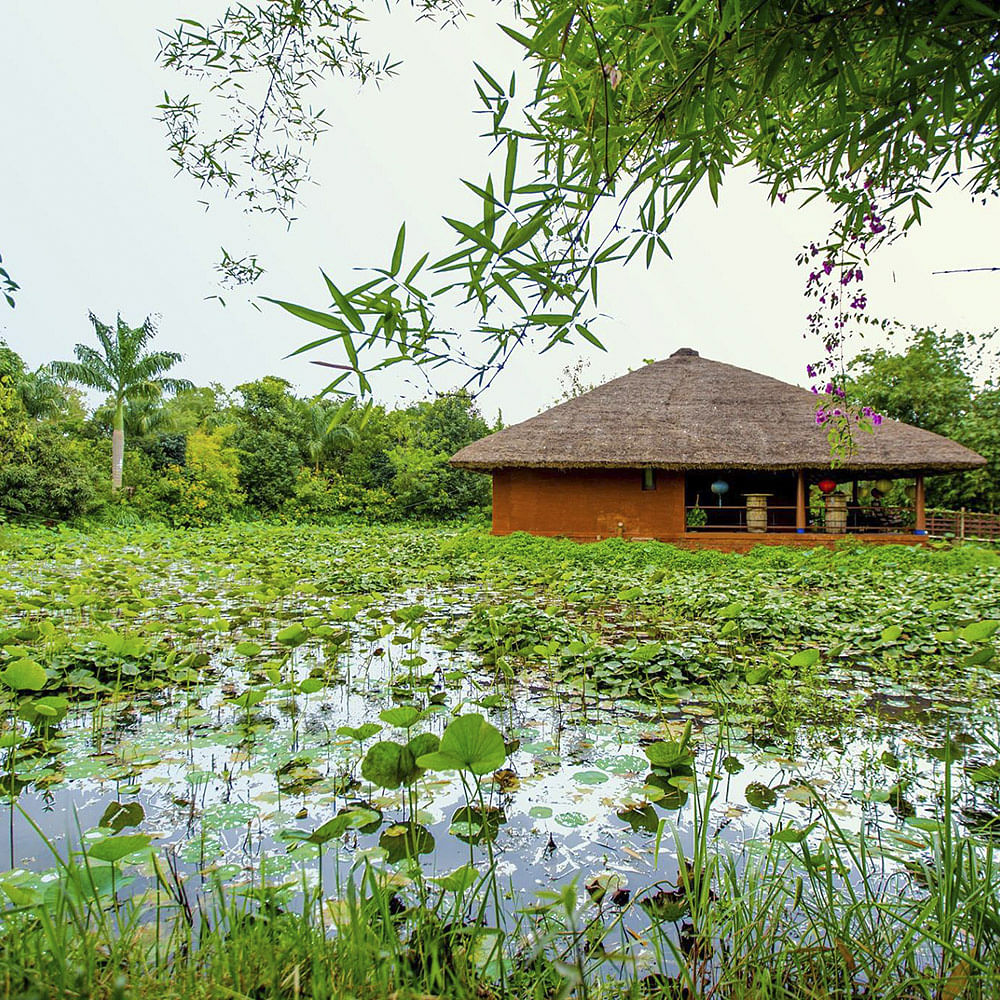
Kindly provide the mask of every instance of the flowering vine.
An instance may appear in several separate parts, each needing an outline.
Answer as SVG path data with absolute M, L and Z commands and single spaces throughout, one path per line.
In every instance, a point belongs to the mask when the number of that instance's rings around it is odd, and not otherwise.
M 898 235 L 891 219 L 887 220 L 879 204 L 879 194 L 870 180 L 864 184 L 868 205 L 860 226 L 850 229 L 844 222 L 835 226 L 826 244 L 811 243 L 797 255 L 797 263 L 808 271 L 803 295 L 814 303 L 806 317 L 807 329 L 803 336 L 816 338 L 823 346 L 823 356 L 807 366 L 806 371 L 817 399 L 815 423 L 827 431 L 834 464 L 856 451 L 855 433 L 859 430 L 871 434 L 884 418 L 870 406 L 855 407 L 847 401 L 846 345 L 853 334 L 862 335 L 863 327 L 875 323 L 884 329 L 888 322 L 875 320 L 867 313 L 869 301 L 864 284 L 869 255 L 874 248 Z

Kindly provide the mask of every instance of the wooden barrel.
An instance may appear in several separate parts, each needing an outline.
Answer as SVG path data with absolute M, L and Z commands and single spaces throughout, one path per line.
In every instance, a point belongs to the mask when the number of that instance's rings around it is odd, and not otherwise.
M 767 501 L 768 495 L 760 494 L 751 494 L 746 496 L 746 515 L 747 531 L 751 533 L 765 533 L 767 528 Z
M 847 522 L 847 498 L 845 494 L 838 492 L 834 492 L 826 497 L 826 531 L 830 533 L 845 533 Z

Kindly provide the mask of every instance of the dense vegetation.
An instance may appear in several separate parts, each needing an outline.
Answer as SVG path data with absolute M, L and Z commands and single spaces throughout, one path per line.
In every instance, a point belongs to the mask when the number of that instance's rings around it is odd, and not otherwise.
M 858 406 L 867 405 L 884 415 L 947 436 L 981 454 L 989 462 L 984 468 L 963 474 L 928 478 L 928 505 L 956 509 L 962 506 L 985 511 L 1000 510 L 1000 387 L 996 351 L 992 343 L 995 332 L 978 338 L 964 333 L 947 334 L 933 329 L 912 330 L 908 343 L 895 353 L 884 348 L 861 351 L 851 363 L 847 386 L 850 397 Z
M 457 391 L 403 408 L 296 397 L 287 381 L 271 375 L 228 391 L 219 384 L 198 387 L 172 379 L 163 387 L 139 379 L 130 384 L 115 376 L 114 391 L 107 401 L 88 413 L 79 392 L 56 378 L 56 372 L 89 384 L 113 385 L 101 370 L 85 372 L 79 363 L 29 371 L 16 353 L 0 343 L 0 517 L 60 521 L 89 514 L 117 524 L 151 520 L 178 526 L 204 525 L 230 519 L 327 520 L 347 513 L 376 521 L 465 515 L 482 511 L 489 502 L 489 479 L 449 468 L 447 460 L 457 449 L 491 431 L 468 395 Z M 124 470 L 114 473 L 112 441 L 123 440 Z M 101 359 L 84 355 L 96 367 Z
M 0 783 L 10 816 L 0 833 L 2 920 L 0 979 L 10 996 L 175 997 L 667 997 L 986 1000 L 1000 987 L 1000 876 L 992 843 L 1000 822 L 1000 764 L 994 636 L 1000 621 L 1000 561 L 994 551 L 967 546 L 934 550 L 846 545 L 837 551 L 761 549 L 747 556 L 683 552 L 662 544 L 613 541 L 592 545 L 454 529 L 241 525 L 182 530 L 153 526 L 101 531 L 0 529 Z
M 59 521 L 88 516 L 113 524 L 155 520 L 174 526 L 199 526 L 231 520 L 323 522 L 345 515 L 381 522 L 405 519 L 445 519 L 487 512 L 490 498 L 489 478 L 449 468 L 447 458 L 466 444 L 496 429 L 483 420 L 472 397 L 461 390 L 396 410 L 354 398 L 306 399 L 295 396 L 288 382 L 272 375 L 227 391 L 221 384 L 198 387 L 170 378 L 162 386 L 138 379 L 132 385 L 77 370 L 80 364 L 44 366 L 32 373 L 12 349 L 0 345 L 0 518 Z M 983 470 L 928 479 L 928 502 L 931 507 L 994 511 L 1000 506 L 1000 402 L 990 338 L 921 329 L 900 351 L 867 350 L 853 361 L 847 386 L 850 399 L 886 415 L 947 436 L 981 453 L 989 463 Z M 88 413 L 78 391 L 55 377 L 57 373 L 93 384 L 118 386 L 105 402 Z M 121 435 L 124 452 L 123 489 L 118 493 L 108 476 L 116 433 Z M 563 398 L 586 391 L 578 370 L 566 369 Z M 152 352 L 153 361 L 177 359 L 168 352 Z M 114 332 L 93 319 L 110 341 Z

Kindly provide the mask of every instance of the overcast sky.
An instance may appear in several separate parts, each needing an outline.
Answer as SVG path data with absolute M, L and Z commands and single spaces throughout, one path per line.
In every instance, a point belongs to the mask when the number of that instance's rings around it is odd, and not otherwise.
M 332 126 L 313 154 L 314 185 L 305 192 L 298 221 L 287 231 L 279 221 L 242 215 L 235 204 L 202 205 L 203 193 L 188 179 L 175 177 L 154 110 L 164 91 L 184 93 L 184 80 L 156 66 L 156 30 L 183 16 L 207 19 L 222 5 L 204 0 L 51 0 L 4 0 L 0 29 L 4 148 L 0 163 L 0 255 L 21 288 L 13 312 L 0 304 L 0 334 L 33 365 L 71 356 L 74 343 L 89 340 L 88 309 L 110 321 L 118 311 L 133 325 L 149 313 L 159 317 L 159 345 L 186 355 L 177 372 L 201 384 L 216 380 L 230 386 L 271 373 L 283 375 L 302 392 L 318 391 L 330 375 L 302 359 L 281 360 L 317 331 L 264 303 L 258 313 L 237 294 L 226 309 L 208 297 L 219 292 L 212 266 L 224 245 L 234 256 L 256 250 L 268 271 L 254 291 L 326 309 L 320 266 L 344 286 L 355 282 L 352 267 L 386 262 L 400 222 L 406 219 L 410 245 L 443 252 L 451 236 L 439 217 L 460 214 L 467 203 L 458 177 L 484 178 L 488 168 L 473 84 L 473 59 L 506 78 L 518 55 L 494 24 L 505 12 L 492 5 L 456 29 L 415 22 L 408 7 L 374 13 L 364 32 L 370 46 L 403 59 L 398 77 L 377 91 L 341 80 L 319 95 Z M 598 382 L 687 345 L 705 355 L 801 384 L 818 346 L 804 339 L 803 275 L 793 259 L 802 245 L 826 233 L 831 219 L 823 208 L 770 207 L 748 176 L 727 179 L 718 209 L 705 192 L 686 206 L 667 235 L 674 258 L 622 269 L 605 279 L 600 305 L 609 317 L 600 331 L 609 353 L 570 347 L 539 357 L 524 353 L 481 399 L 488 417 L 500 409 L 508 422 L 531 416 L 558 396 L 560 372 L 585 352 L 591 363 L 586 379 Z M 866 281 L 873 313 L 905 322 L 981 332 L 996 326 L 1000 274 L 931 276 L 936 269 L 999 265 L 1000 208 L 979 205 L 957 192 L 940 197 L 921 229 L 882 254 Z M 378 395 L 388 402 L 412 397 L 416 389 L 398 372 L 375 383 Z

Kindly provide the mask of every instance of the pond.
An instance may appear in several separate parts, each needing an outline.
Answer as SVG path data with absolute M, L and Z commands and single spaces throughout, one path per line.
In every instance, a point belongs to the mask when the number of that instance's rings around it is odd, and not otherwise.
M 992 553 L 858 552 L 694 558 L 653 546 L 610 544 L 607 557 L 519 539 L 504 545 L 471 532 L 424 536 L 392 531 L 247 529 L 235 535 L 150 532 L 143 537 L 23 534 L 5 566 L 1 677 L 6 687 L 3 729 L 5 810 L 0 887 L 14 906 L 43 902 L 60 882 L 61 858 L 85 857 L 114 899 L 149 900 L 168 876 L 189 900 L 268 884 L 289 904 L 317 892 L 333 914 L 354 879 L 370 868 L 394 879 L 403 899 L 436 878 L 440 887 L 467 888 L 489 867 L 511 917 L 570 884 L 582 900 L 625 908 L 621 924 L 640 940 L 666 891 L 679 891 L 682 868 L 706 843 L 741 867 L 778 849 L 792 869 L 804 871 L 835 833 L 841 847 L 862 844 L 885 886 L 928 854 L 943 822 L 988 841 L 1000 827 L 1000 732 L 994 707 L 1000 680 L 990 643 L 1000 618 L 1000 568 Z M 456 747 L 472 748 L 460 770 Z

